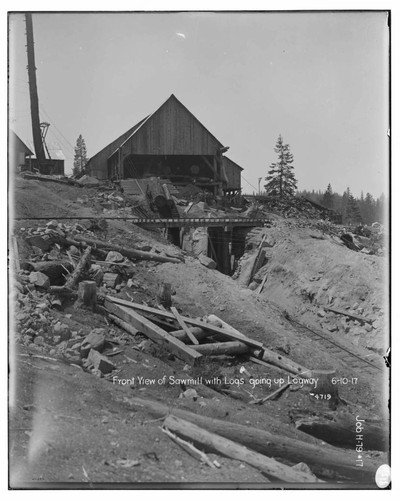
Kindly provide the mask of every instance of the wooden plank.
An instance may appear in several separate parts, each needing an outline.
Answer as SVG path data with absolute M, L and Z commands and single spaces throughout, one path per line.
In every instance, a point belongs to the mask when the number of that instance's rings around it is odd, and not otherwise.
M 262 281 L 257 293 L 260 294 L 263 290 L 265 284 L 268 277 L 268 273 L 266 273 Z
M 338 314 L 347 316 L 351 318 L 360 322 L 372 324 L 373 320 L 357 315 L 355 315 L 346 311 L 339 310 L 331 307 L 323 306 L 324 309 L 331 312 Z
M 202 355 L 199 353 L 191 349 L 181 341 L 167 333 L 167 332 L 139 314 L 131 309 L 121 306 L 113 304 L 107 299 L 105 302 L 105 308 L 113 314 L 134 327 L 155 342 L 166 347 L 172 353 L 189 364 L 193 365 L 197 364 Z
M 184 438 L 199 445 L 204 449 L 208 449 L 227 457 L 244 462 L 260 470 L 270 478 L 286 482 L 297 483 L 322 482 L 312 474 L 305 472 L 296 470 L 274 459 L 253 451 L 231 440 L 214 433 L 206 430 L 192 423 L 172 415 L 169 415 L 164 422 L 164 427 Z
M 20 272 L 20 262 L 19 255 L 18 244 L 17 240 L 15 236 L 12 236 L 12 240 L 13 256 L 14 260 L 15 268 L 18 273 Z
M 173 314 L 181 327 L 186 333 L 188 337 L 189 337 L 193 344 L 197 345 L 200 343 L 197 339 L 192 333 L 183 320 L 176 308 L 172 306 L 170 309 Z
M 185 323 L 207 330 L 224 335 L 227 338 L 234 340 L 238 340 L 254 348 L 262 351 L 265 349 L 262 343 L 251 339 L 241 334 L 240 335 L 232 331 L 214 326 L 212 324 L 183 316 L 182 317 Z M 130 308 L 155 314 L 165 318 L 176 319 L 172 313 L 167 311 L 163 311 L 153 308 L 132 302 L 130 302 L 107 295 L 106 299 L 113 303 L 121 305 Z

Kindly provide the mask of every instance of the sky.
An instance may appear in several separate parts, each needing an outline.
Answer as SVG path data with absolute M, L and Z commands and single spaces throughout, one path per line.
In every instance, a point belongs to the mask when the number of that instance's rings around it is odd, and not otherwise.
M 325 190 L 329 182 L 334 190 L 342 194 L 348 186 L 355 196 L 369 192 L 375 197 L 388 192 L 389 160 L 389 35 L 386 12 L 291 12 L 223 13 L 219 12 L 151 13 L 35 13 L 33 17 L 40 119 L 50 123 L 46 142 L 62 149 L 66 158 L 66 173 L 71 172 L 76 140 L 80 133 L 85 140 L 89 158 L 140 120 L 157 109 L 172 93 L 229 149 L 227 156 L 243 167 L 242 186 L 245 193 L 257 192 L 259 177 L 263 187 L 270 164 L 276 160 L 274 149 L 279 133 L 290 146 L 299 189 Z M 9 125 L 24 140 L 32 142 L 24 17 L 22 13 L 9 15 Z

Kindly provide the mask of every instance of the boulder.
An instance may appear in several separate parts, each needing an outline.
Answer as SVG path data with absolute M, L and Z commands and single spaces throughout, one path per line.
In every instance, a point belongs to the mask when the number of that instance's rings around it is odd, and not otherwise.
M 87 175 L 83 175 L 82 177 L 76 180 L 77 183 L 82 186 L 95 186 L 100 184 L 100 181 L 97 179 L 93 177 Z
M 103 283 L 106 287 L 113 288 L 121 281 L 119 274 L 115 273 L 104 273 L 103 279 Z
M 58 227 L 58 222 L 55 220 L 53 220 L 49 222 L 46 225 L 46 227 L 49 229 L 57 229 Z
M 70 340 L 71 336 L 71 332 L 68 326 L 68 325 L 58 322 L 53 326 L 53 330 L 54 338 L 58 336 L 59 336 L 62 341 Z
M 46 236 L 35 235 L 33 236 L 28 237 L 24 240 L 30 244 L 28 245 L 34 246 L 38 248 L 43 251 L 47 251 L 50 249 L 51 243 L 50 239 Z
M 119 263 L 124 261 L 124 257 L 119 252 L 115 251 L 111 251 L 107 253 L 106 262 L 114 262 Z
M 93 365 L 94 369 L 99 371 L 103 374 L 109 373 L 115 369 L 115 367 L 111 361 L 105 356 L 101 354 L 97 351 L 91 348 L 88 355 L 88 363 Z
M 202 265 L 209 269 L 216 269 L 217 265 L 215 261 L 208 257 L 202 254 L 200 255 L 199 255 L 198 259 Z
M 35 271 L 30 273 L 29 278 L 30 283 L 33 284 L 38 287 L 46 289 L 50 286 L 50 281 L 48 277 L 44 274 L 43 273 L 38 271 Z
M 86 337 L 82 342 L 80 348 L 82 357 L 87 357 L 91 349 L 101 352 L 104 347 L 106 334 L 106 330 L 102 328 L 96 328 L 88 335 Z

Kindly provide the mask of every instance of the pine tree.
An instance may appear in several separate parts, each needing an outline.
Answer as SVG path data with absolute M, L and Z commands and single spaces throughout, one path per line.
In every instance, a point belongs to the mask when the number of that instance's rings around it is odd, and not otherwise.
M 295 178 L 293 170 L 293 157 L 288 144 L 284 144 L 281 134 L 279 136 L 274 150 L 278 155 L 278 162 L 270 164 L 270 168 L 268 175 L 265 179 L 267 182 L 264 186 L 268 195 L 276 195 L 281 198 L 290 196 L 294 196 L 297 185 L 297 181 Z
M 322 203 L 325 207 L 329 209 L 333 209 L 333 193 L 332 188 L 330 183 L 329 183 L 327 188 L 324 194 L 323 193 Z
M 88 161 L 87 157 L 87 153 L 85 141 L 80 134 L 76 142 L 75 152 L 73 166 L 73 175 L 76 176 L 83 174 L 85 170 L 84 170 L 86 165 Z
M 352 224 L 358 224 L 363 223 L 363 220 L 360 212 L 360 208 L 358 202 L 354 197 L 349 191 L 348 200 L 347 198 L 346 217 L 347 223 Z

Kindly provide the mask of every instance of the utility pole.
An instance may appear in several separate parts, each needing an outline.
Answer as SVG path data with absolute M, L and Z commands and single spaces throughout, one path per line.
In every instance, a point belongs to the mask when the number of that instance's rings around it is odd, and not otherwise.
M 42 140 L 39 113 L 39 106 L 37 89 L 35 60 L 32 15 L 31 13 L 25 13 L 26 26 L 27 46 L 28 68 L 29 87 L 30 95 L 32 130 L 35 152 L 39 165 L 39 170 L 41 164 L 45 163 L 46 160 Z

